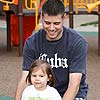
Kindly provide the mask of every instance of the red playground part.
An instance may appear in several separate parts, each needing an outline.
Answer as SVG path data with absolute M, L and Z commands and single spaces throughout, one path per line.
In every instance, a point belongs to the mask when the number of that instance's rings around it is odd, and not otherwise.
M 23 19 L 23 43 L 25 43 L 26 39 L 30 36 L 35 28 L 35 24 L 36 26 L 35 21 L 35 16 L 24 16 Z M 11 20 L 10 25 L 11 23 L 10 27 L 11 25 L 11 39 L 12 45 L 17 46 L 19 45 L 19 39 L 18 26 L 18 16 L 14 15 L 11 15 Z

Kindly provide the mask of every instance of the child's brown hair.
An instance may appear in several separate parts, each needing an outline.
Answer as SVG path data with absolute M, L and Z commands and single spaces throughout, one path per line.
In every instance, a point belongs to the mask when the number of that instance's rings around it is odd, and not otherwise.
M 42 68 L 43 72 L 45 73 L 45 71 L 48 76 L 49 80 L 47 83 L 47 85 L 52 86 L 56 85 L 55 84 L 55 79 L 53 71 L 51 65 L 47 62 L 43 60 L 38 60 L 40 59 L 33 61 L 33 62 L 30 67 L 29 72 L 26 79 L 26 82 L 30 82 L 28 83 L 32 84 L 31 80 L 31 76 L 34 69 L 35 68 Z

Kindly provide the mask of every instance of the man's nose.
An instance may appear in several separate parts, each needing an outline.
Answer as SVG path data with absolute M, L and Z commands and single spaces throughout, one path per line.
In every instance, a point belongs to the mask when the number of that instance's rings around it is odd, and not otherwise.
M 54 30 L 55 29 L 54 24 L 50 24 L 50 30 Z

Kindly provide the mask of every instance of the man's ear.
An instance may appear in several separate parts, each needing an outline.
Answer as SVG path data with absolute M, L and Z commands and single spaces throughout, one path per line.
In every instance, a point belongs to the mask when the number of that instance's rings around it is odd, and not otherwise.
M 64 13 L 64 17 L 63 15 L 64 21 L 67 17 L 68 19 L 68 14 Z
M 40 13 L 40 17 L 42 20 L 42 10 Z
M 65 25 L 67 18 L 70 16 L 68 14 L 64 13 L 63 18 L 63 22 Z

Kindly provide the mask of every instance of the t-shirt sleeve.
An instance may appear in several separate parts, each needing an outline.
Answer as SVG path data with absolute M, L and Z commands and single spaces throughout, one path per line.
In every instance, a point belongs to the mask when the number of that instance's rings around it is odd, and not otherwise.
M 31 40 L 27 40 L 24 45 L 23 52 L 23 59 L 22 70 L 27 70 L 25 71 L 29 70 L 29 68 L 32 62 L 34 61 L 35 57 L 35 52 L 34 45 L 31 45 L 33 44 L 29 41 Z
M 26 90 L 26 88 L 25 88 L 22 94 L 21 100 L 28 100 L 28 95 L 26 94 L 28 94 Z
M 53 94 L 54 96 L 55 94 L 54 98 L 51 99 L 53 100 L 62 100 L 61 96 L 60 95 L 56 89 L 54 89 Z
M 70 59 L 69 70 L 71 73 L 76 72 L 82 73 L 85 74 L 86 72 L 86 65 L 87 51 L 88 45 L 86 40 L 81 38 L 77 38 L 79 39 L 74 41 L 72 50 L 70 56 L 71 54 Z
M 28 100 L 26 96 L 24 95 L 26 94 L 22 94 L 22 96 L 21 100 Z
M 23 65 L 22 69 L 27 71 L 29 68 L 32 62 L 36 59 L 38 59 L 40 53 L 41 47 L 40 42 L 42 45 L 42 36 L 43 30 L 39 30 L 37 33 L 35 33 L 29 37 L 26 41 L 24 45 L 23 52 L 23 62 L 22 67 Z

